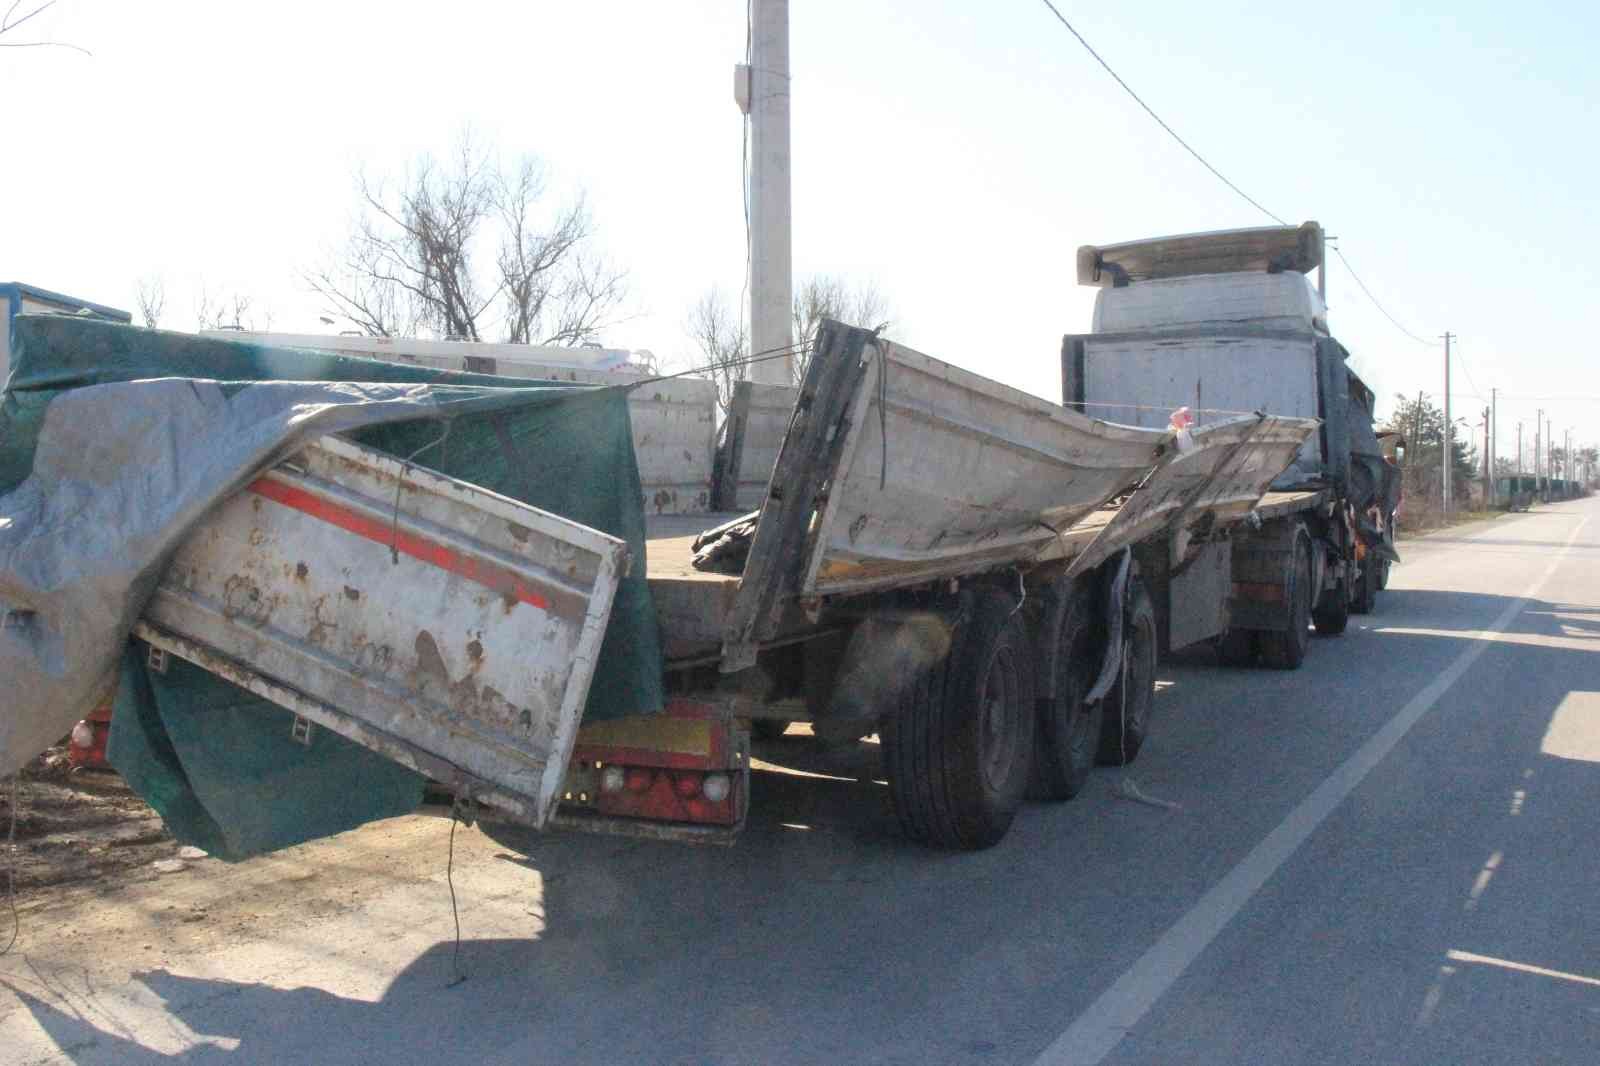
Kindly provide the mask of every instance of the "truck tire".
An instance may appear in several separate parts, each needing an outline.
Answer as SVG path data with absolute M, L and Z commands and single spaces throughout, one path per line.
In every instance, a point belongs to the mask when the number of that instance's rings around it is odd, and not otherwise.
M 1311 587 L 1311 561 L 1309 537 L 1302 531 L 1295 538 L 1292 558 L 1284 587 L 1284 599 L 1287 615 L 1284 629 L 1258 632 L 1257 649 L 1262 663 L 1269 667 L 1282 670 L 1294 670 L 1300 667 L 1309 648 L 1310 639 L 1311 605 L 1315 592 Z
M 1356 593 L 1350 608 L 1351 613 L 1360 614 L 1370 614 L 1375 609 L 1378 589 L 1378 575 L 1381 564 L 1375 553 L 1369 553 L 1362 562 L 1361 573 L 1356 583 Z
M 1255 631 L 1243 629 L 1231 628 L 1215 639 L 1215 647 L 1219 661 L 1223 665 L 1231 667 L 1247 667 L 1253 664 L 1255 657 Z
M 1383 558 L 1380 562 L 1376 572 L 1376 582 L 1378 590 L 1383 590 L 1387 588 L 1392 561 L 1387 558 Z
M 899 824 L 910 839 L 937 847 L 972 851 L 992 846 L 1004 836 L 1023 800 L 1030 772 L 1035 729 L 1031 653 L 1024 620 L 1011 598 L 995 589 L 975 593 L 953 620 L 947 650 L 918 671 L 913 683 L 903 687 L 896 706 L 886 715 L 881 735 L 886 774 Z
M 1103 641 L 1095 631 L 1093 598 L 1086 594 L 1073 594 L 1061 623 L 1058 645 L 1053 651 L 1055 672 L 1054 697 L 1037 701 L 1035 747 L 1027 794 L 1028 799 L 1050 802 L 1069 800 L 1081 791 L 1097 759 L 1105 702 L 1087 703 L 1084 698 L 1094 682 Z
M 1158 652 L 1156 624 L 1153 603 L 1142 579 L 1134 578 L 1129 591 L 1124 623 L 1124 645 L 1119 676 L 1105 697 L 1097 760 L 1102 765 L 1119 766 L 1134 762 L 1148 733 L 1153 702 Z
M 1342 576 L 1334 587 L 1323 592 L 1312 612 L 1312 618 L 1317 634 L 1324 636 L 1334 636 L 1342 634 L 1347 628 L 1350 610 L 1349 576 Z

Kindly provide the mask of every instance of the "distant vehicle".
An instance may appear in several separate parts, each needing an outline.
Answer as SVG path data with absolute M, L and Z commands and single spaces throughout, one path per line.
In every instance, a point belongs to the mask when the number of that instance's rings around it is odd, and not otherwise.
M 129 312 L 54 292 L 21 282 L 0 283 L 0 313 L 5 314 L 0 330 L 0 384 L 10 376 L 10 322 L 16 315 L 27 313 L 85 314 L 117 322 L 130 322 L 132 317 Z

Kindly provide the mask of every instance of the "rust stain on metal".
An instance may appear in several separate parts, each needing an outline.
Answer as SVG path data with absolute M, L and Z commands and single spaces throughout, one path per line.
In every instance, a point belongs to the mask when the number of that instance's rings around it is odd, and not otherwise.
M 508 531 L 513 539 L 520 543 L 526 543 L 531 534 L 529 529 L 515 522 L 508 522 Z
M 307 565 L 303 560 L 296 564 L 295 571 L 295 576 L 296 580 L 305 581 L 309 574 L 309 569 Z
M 411 676 L 411 687 L 421 695 L 432 696 L 443 701 L 452 709 L 467 716 L 507 728 L 515 727 L 526 733 L 543 722 L 542 716 L 537 718 L 528 710 L 512 703 L 493 687 L 486 685 L 480 689 L 471 676 L 452 682 L 443 656 L 432 633 L 423 629 L 415 639 L 416 663 Z M 478 641 L 474 640 L 469 646 L 469 654 Z M 475 657 L 481 656 L 481 647 Z

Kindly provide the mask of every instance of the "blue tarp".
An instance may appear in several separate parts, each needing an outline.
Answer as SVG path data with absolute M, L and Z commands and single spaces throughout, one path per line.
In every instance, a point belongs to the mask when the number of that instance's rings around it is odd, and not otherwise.
M 61 734 L 109 682 L 118 685 L 110 751 L 111 762 L 161 812 L 176 836 L 226 858 L 244 857 L 413 809 L 421 795 L 419 777 L 324 730 L 310 748 L 291 739 L 288 712 L 189 665 L 153 675 L 138 647 L 124 653 L 127 635 L 171 550 L 212 504 L 307 438 L 334 431 L 403 459 L 431 444 L 418 463 L 600 530 L 627 541 L 636 565 L 619 587 L 585 711 L 589 720 L 652 712 L 662 707 L 660 640 L 644 572 L 644 517 L 625 392 L 474 375 L 56 316 L 21 316 L 13 323 L 13 370 L 0 412 L 0 611 L 16 623 L 0 631 L 0 665 L 10 680 L 27 679 L 22 697 L 0 720 L 0 774 L 30 757 Z

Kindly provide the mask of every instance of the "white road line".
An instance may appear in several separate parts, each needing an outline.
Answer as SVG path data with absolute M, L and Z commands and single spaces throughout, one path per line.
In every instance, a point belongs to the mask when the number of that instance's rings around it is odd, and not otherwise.
M 1097 1066 L 1158 1001 L 1259 890 L 1470 667 L 1549 580 L 1587 522 L 1580 520 L 1540 577 L 1443 671 L 1329 776 L 1078 1017 L 1037 1059 L 1034 1066 Z

